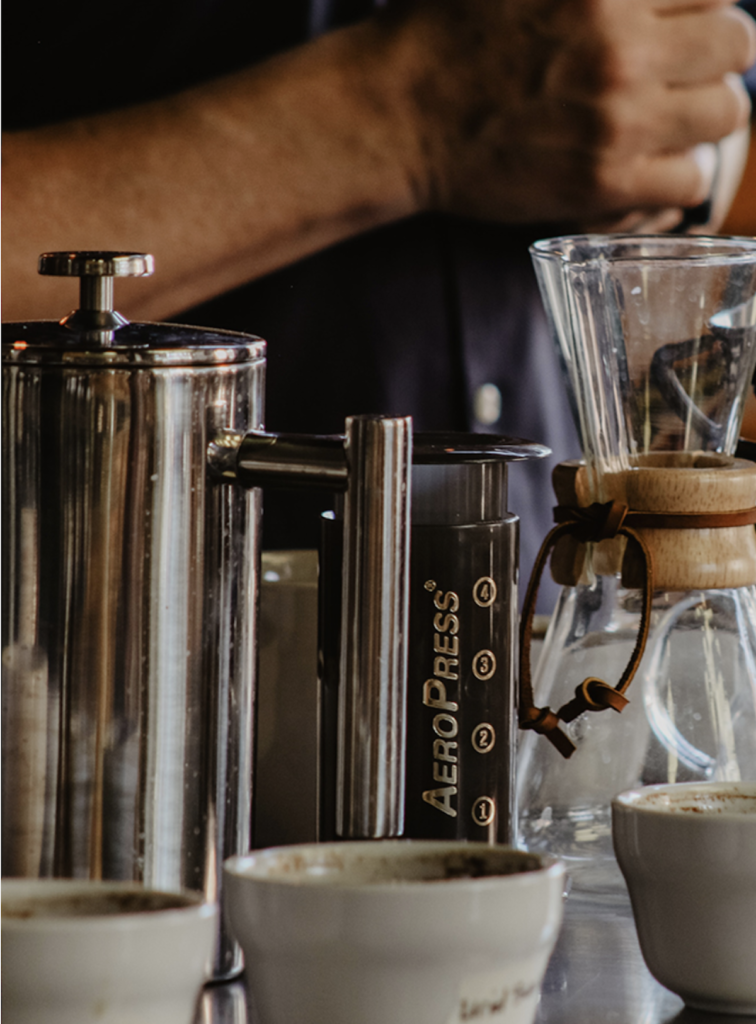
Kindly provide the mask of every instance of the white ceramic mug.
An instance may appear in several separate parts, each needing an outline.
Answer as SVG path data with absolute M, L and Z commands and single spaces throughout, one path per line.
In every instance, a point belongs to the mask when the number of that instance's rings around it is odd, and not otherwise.
M 497 1024 L 532 1024 L 542 980 L 561 923 L 564 867 L 554 860 L 487 844 L 416 840 L 379 840 L 301 845 L 264 850 L 226 861 L 224 904 L 230 926 L 244 950 L 249 992 L 262 1024 L 454 1024 L 479 1018 Z
M 642 952 L 652 974 L 693 1008 L 723 1013 L 756 1014 L 756 782 L 709 782 L 645 787 L 623 793 L 612 802 L 614 848 L 629 890 Z
M 191 1024 L 201 986 L 209 975 L 216 930 L 217 906 L 205 902 L 201 893 L 167 893 L 146 889 L 136 884 L 60 879 L 4 879 L 2 883 L 2 1015 L 4 1024 Z

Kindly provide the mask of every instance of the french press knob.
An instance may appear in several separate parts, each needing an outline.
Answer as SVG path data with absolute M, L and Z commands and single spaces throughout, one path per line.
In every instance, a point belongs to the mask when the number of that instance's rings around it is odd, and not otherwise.
M 112 342 L 114 331 L 129 324 L 128 320 L 114 309 L 114 277 L 149 277 L 154 271 L 154 261 L 152 255 L 121 252 L 85 252 L 57 252 L 41 254 L 38 265 L 40 275 L 78 277 L 80 281 L 79 306 L 60 321 L 61 325 L 86 335 L 89 340 L 107 344 Z

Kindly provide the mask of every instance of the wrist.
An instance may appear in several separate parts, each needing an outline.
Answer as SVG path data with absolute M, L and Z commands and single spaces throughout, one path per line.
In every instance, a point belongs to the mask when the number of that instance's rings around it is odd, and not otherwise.
M 428 168 L 428 147 L 417 113 L 415 95 L 422 58 L 411 35 L 392 17 L 381 14 L 332 34 L 327 42 L 334 50 L 334 69 L 337 90 L 350 97 L 355 121 L 359 126 L 358 155 L 372 168 L 383 185 L 381 192 L 389 205 L 387 221 L 427 211 L 431 204 Z

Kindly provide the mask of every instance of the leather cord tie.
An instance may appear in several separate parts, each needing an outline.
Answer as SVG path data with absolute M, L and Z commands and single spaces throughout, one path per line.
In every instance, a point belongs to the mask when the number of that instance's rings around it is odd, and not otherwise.
M 649 630 L 654 578 L 653 557 L 650 549 L 637 529 L 711 529 L 756 525 L 756 507 L 728 512 L 694 513 L 634 511 L 620 502 L 612 501 L 604 504 L 596 503 L 586 507 L 557 506 L 554 510 L 555 526 L 545 538 L 535 562 L 524 601 L 520 634 L 519 725 L 543 735 L 568 759 L 576 746 L 560 727 L 560 722 L 569 723 L 586 711 L 600 711 L 610 708 L 620 713 L 629 702 L 624 695 L 638 667 L 644 652 Z M 596 542 L 622 535 L 638 544 L 645 567 L 641 616 L 636 643 L 624 672 L 615 687 L 596 677 L 587 678 L 575 689 L 575 696 L 556 712 L 535 706 L 531 677 L 530 652 L 533 619 L 540 580 L 549 555 L 561 537 L 569 535 L 584 543 Z
M 706 512 L 667 512 L 633 511 L 618 502 L 610 502 L 605 505 L 595 503 L 587 507 L 555 506 L 553 519 L 558 523 L 569 523 L 584 524 L 587 536 L 583 539 L 577 530 L 572 532 L 573 536 L 587 541 L 604 539 L 622 532 L 620 526 L 656 529 L 712 529 L 756 525 L 756 507 L 732 511 Z M 602 536 L 596 536 L 595 531 L 597 520 L 605 516 Z M 611 532 L 617 519 L 619 519 L 615 532 Z M 609 505 L 609 511 L 604 512 Z
M 600 711 L 611 708 L 620 713 L 629 702 L 624 694 L 636 671 L 644 652 L 649 630 L 653 589 L 653 556 L 645 541 L 628 522 L 634 514 L 623 503 L 613 501 L 605 504 L 595 503 L 587 507 L 570 508 L 559 505 L 554 511 L 556 525 L 544 539 L 533 568 L 524 601 L 520 629 L 519 728 L 533 730 L 547 738 L 565 758 L 569 758 L 577 747 L 560 726 L 560 722 L 570 722 L 586 711 Z M 641 550 L 645 567 L 641 618 L 636 642 L 625 670 L 615 687 L 596 677 L 587 678 L 575 689 L 575 696 L 555 713 L 549 708 L 536 708 L 531 677 L 530 654 L 533 620 L 539 585 L 548 557 L 560 538 L 567 535 L 572 536 L 583 543 L 596 542 L 622 535 L 635 542 Z

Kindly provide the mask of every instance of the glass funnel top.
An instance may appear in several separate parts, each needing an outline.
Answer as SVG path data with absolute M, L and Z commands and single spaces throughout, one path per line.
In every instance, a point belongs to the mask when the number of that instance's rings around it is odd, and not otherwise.
M 655 451 L 713 451 L 731 455 L 737 442 L 745 398 L 756 367 L 756 239 L 670 236 L 574 236 L 539 241 L 530 250 L 553 335 L 559 348 L 588 467 L 599 473 L 629 469 L 639 454 Z

